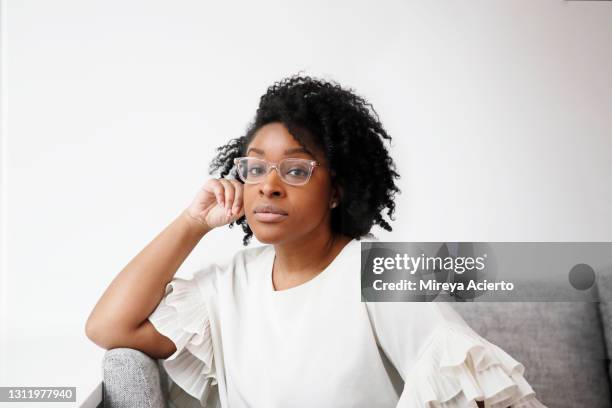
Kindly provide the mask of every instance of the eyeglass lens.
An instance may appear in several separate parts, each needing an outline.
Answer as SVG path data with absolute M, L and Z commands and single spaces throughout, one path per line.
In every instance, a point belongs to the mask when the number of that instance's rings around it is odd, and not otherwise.
M 284 159 L 279 165 L 280 177 L 290 184 L 302 184 L 306 182 L 310 175 L 311 169 L 309 161 L 301 159 Z M 264 179 L 268 172 L 266 161 L 256 158 L 244 158 L 240 160 L 238 169 L 240 177 L 246 182 L 258 182 Z

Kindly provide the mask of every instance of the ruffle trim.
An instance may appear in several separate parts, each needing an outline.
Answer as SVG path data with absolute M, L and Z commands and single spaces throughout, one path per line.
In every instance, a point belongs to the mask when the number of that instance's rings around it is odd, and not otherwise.
M 212 388 L 217 382 L 213 354 L 213 350 L 208 310 L 200 289 L 195 281 L 176 277 L 166 285 L 165 294 L 160 303 L 148 319 L 160 333 L 172 340 L 178 350 L 162 362 L 170 379 L 186 392 L 199 400 L 204 407 Z
M 485 401 L 484 408 L 548 408 L 536 399 L 535 393 L 524 377 L 525 367 L 496 345 L 487 341 L 467 326 L 447 322 L 437 329 L 406 380 L 406 386 L 397 407 L 406 408 L 478 408 L 476 401 Z

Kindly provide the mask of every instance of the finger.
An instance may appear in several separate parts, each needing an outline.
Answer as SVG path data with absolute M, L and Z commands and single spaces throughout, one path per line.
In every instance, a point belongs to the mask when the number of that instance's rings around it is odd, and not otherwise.
M 223 207 L 224 205 L 224 188 L 222 183 L 217 179 L 211 179 L 204 188 L 204 190 L 208 192 L 212 192 L 215 196 L 218 204 Z
M 226 210 L 226 212 L 230 213 L 232 204 L 234 199 L 235 191 L 234 187 L 230 181 L 226 179 L 220 179 L 219 181 L 223 184 L 225 197 L 224 206 Z
M 237 219 L 243 217 L 245 213 L 244 205 L 241 205 L 241 206 L 237 215 L 236 216 Z
M 234 215 L 238 215 L 243 206 L 243 184 L 236 180 L 230 180 L 234 186 L 235 190 L 235 194 L 234 201 L 232 208 L 232 214 Z

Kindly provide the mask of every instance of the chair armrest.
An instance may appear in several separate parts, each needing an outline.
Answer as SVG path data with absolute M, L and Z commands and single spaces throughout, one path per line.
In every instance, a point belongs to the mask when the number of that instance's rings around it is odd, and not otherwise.
M 117 408 L 145 407 L 150 408 L 167 408 L 167 394 L 163 385 L 165 381 L 164 373 L 160 373 L 160 362 L 144 353 L 138 350 L 129 348 L 117 348 L 106 351 L 103 360 L 103 391 L 104 407 Z

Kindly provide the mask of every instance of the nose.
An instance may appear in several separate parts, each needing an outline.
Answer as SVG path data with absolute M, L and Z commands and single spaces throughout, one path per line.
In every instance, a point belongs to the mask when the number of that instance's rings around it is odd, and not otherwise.
M 267 196 L 284 196 L 284 189 L 283 182 L 276 168 L 271 168 L 270 170 L 263 180 L 259 184 L 260 194 Z

